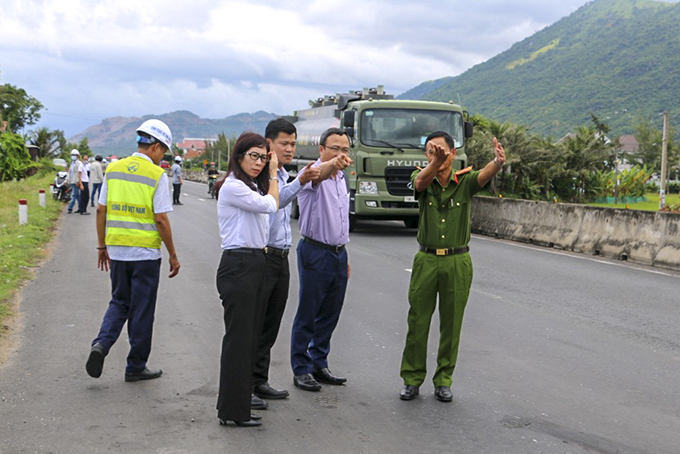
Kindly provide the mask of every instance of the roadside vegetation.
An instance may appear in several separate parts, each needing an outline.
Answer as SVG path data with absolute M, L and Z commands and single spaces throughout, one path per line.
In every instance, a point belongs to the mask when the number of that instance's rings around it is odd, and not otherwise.
M 63 204 L 52 199 L 50 188 L 56 169 L 52 163 L 53 158 L 68 158 L 71 149 L 84 145 L 83 150 L 88 151 L 86 138 L 80 145 L 67 142 L 62 131 L 42 128 L 22 134 L 25 129 L 38 122 L 43 105 L 23 89 L 9 84 L 2 84 L 0 88 L 0 338 L 7 332 L 7 320 L 15 313 L 11 304 L 15 295 L 25 281 L 31 277 L 31 270 L 46 256 L 45 247 L 52 237 L 56 220 L 63 208 Z M 18 202 L 21 198 L 28 200 L 28 225 L 19 226 Z M 46 207 L 39 207 L 39 189 L 45 190 Z M 32 157 L 25 144 L 36 145 L 35 152 Z
M 622 152 L 618 137 L 610 136 L 610 127 L 591 114 L 591 123 L 575 128 L 572 133 L 558 140 L 531 134 L 526 126 L 508 123 L 499 123 L 476 114 L 471 120 L 476 124 L 473 137 L 468 140 L 467 153 L 468 163 L 478 170 L 493 158 L 492 138 L 497 137 L 504 146 L 508 163 L 489 185 L 488 190 L 491 195 L 509 198 L 591 204 L 601 200 L 614 201 L 624 198 L 640 198 L 656 190 L 649 182 L 653 175 L 660 173 L 661 161 L 661 132 L 650 119 L 641 117 L 637 119 L 635 136 L 639 143 L 639 150 L 634 153 Z M 670 129 L 668 147 L 668 176 L 678 176 L 680 159 L 680 149 L 674 141 L 674 130 Z M 668 186 L 667 193 L 679 191 L 678 184 Z M 633 204 L 626 200 L 622 200 L 623 206 L 628 205 L 633 209 Z M 628 164 L 629 168 L 621 169 L 621 163 Z
M 658 193 L 648 193 L 645 197 L 646 200 L 632 204 L 633 203 L 589 203 L 588 205 L 612 208 L 646 211 L 659 211 L 659 200 L 660 198 Z M 665 200 L 666 212 L 680 212 L 680 194 L 667 194 Z
M 52 237 L 56 220 L 63 209 L 63 202 L 53 201 L 50 191 L 50 184 L 54 178 L 53 167 L 48 164 L 40 167 L 38 174 L 20 181 L 8 181 L 0 183 L 0 337 L 7 331 L 6 320 L 13 312 L 11 301 L 24 282 L 31 277 L 33 267 L 46 257 L 45 247 Z M 26 199 L 28 203 L 28 225 L 18 225 L 18 199 Z M 39 189 L 46 190 L 46 207 L 39 207 Z

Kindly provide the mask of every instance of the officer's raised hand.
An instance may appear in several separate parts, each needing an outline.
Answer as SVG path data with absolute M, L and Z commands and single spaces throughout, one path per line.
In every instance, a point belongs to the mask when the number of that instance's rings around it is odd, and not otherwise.
M 444 164 L 453 154 L 455 156 L 456 149 L 449 150 L 445 147 L 433 141 L 429 141 L 427 145 L 428 149 L 427 152 L 433 156 L 433 164 L 438 165 Z
M 493 139 L 493 146 L 495 155 L 494 159 L 485 166 L 478 174 L 478 182 L 480 186 L 486 185 L 493 177 L 499 173 L 506 161 L 506 155 L 503 147 L 495 136 Z
M 496 137 L 494 137 L 493 140 L 494 151 L 496 156 L 494 160 L 498 165 L 502 166 L 506 161 L 506 157 L 504 149 L 500 142 L 498 141 Z

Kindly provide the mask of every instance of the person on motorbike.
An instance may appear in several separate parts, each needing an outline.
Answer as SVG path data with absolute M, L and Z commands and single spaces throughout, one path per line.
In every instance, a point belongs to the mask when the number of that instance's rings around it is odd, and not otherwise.
M 212 162 L 210 163 L 210 167 L 208 170 L 208 194 L 214 195 L 213 194 L 213 190 L 214 184 L 218 177 L 219 177 L 219 173 L 217 169 L 215 168 L 215 164 L 216 163 Z

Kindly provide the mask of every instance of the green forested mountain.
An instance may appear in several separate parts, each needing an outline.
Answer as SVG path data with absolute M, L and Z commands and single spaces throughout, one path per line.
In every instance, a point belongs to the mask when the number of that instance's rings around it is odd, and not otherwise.
M 77 135 L 70 139 L 73 143 L 87 137 L 91 149 L 94 154 L 125 156 L 129 155 L 136 150 L 135 137 L 136 128 L 144 121 L 151 118 L 157 118 L 169 125 L 173 135 L 173 142 L 180 142 L 185 138 L 215 138 L 219 133 L 223 133 L 229 137 L 239 135 L 244 131 L 254 131 L 263 134 L 267 123 L 278 116 L 262 111 L 252 113 L 243 113 L 220 119 L 204 119 L 188 111 L 177 111 L 171 113 L 159 115 L 147 115 L 143 117 L 120 117 L 108 118 Z
M 680 3 L 667 3 L 649 0 L 593 0 L 567 17 L 514 45 L 506 51 L 456 77 L 426 82 L 402 94 L 399 98 L 462 102 L 472 115 L 478 113 L 493 119 L 527 125 L 532 132 L 558 137 L 589 121 L 591 112 L 610 125 L 613 135 L 632 133 L 636 118 L 641 114 L 661 123 L 659 112 L 670 110 L 672 122 L 680 121 Z

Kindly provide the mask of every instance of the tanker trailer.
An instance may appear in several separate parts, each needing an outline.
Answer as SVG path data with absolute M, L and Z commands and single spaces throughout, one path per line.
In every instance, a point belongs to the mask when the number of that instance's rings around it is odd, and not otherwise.
M 395 100 L 393 95 L 386 94 L 381 85 L 377 88 L 328 96 L 310 102 L 310 107 L 296 112 L 292 117 L 287 117 L 297 127 L 297 141 L 296 156 L 288 169 L 294 175 L 308 163 L 319 159 L 319 143 L 322 132 L 331 127 L 338 127 L 346 131 L 350 138 L 350 154 L 353 164 L 345 170 L 350 192 L 350 231 L 360 219 L 403 220 L 407 228 L 416 228 L 418 221 L 418 207 L 414 196 L 410 176 L 417 167 L 424 167 L 428 164 L 424 152 L 425 139 L 432 132 L 441 130 L 449 133 L 453 137 L 457 151 L 453 169 L 460 170 L 466 166 L 465 139 L 472 136 L 472 123 L 465 120 L 467 114 L 459 106 L 452 103 L 404 100 Z M 293 206 L 293 215 L 297 217 L 297 206 Z

